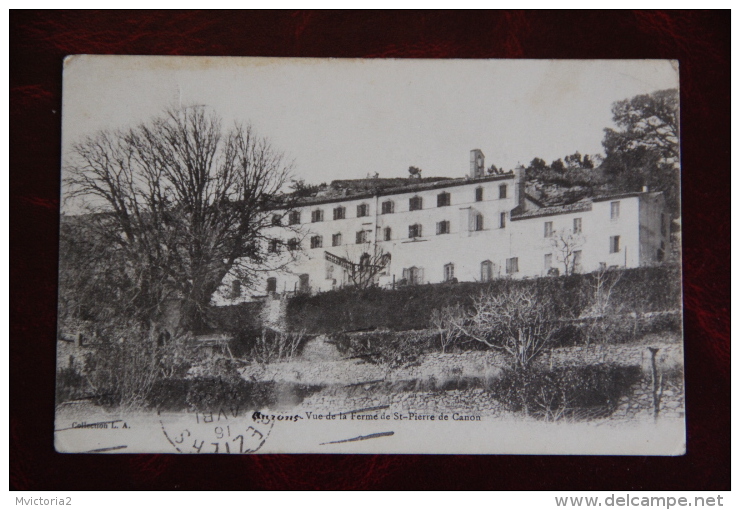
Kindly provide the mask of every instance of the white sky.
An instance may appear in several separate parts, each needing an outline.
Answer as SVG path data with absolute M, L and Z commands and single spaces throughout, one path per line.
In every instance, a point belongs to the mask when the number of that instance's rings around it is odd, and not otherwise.
M 405 60 L 236 58 L 228 57 L 156 57 L 74 56 L 65 63 L 63 106 L 63 151 L 67 151 L 71 143 L 99 130 L 131 126 L 154 116 L 171 104 L 207 104 L 224 117 L 225 126 L 236 120 L 250 124 L 295 162 L 295 174 L 310 183 L 363 177 L 377 171 L 381 177 L 406 177 L 409 165 L 422 168 L 424 177 L 440 176 L 461 177 L 469 171 L 469 150 L 479 147 L 486 155 L 486 167 L 492 163 L 507 170 L 540 156 L 548 162 L 579 150 L 583 154 L 602 153 L 603 128 L 612 126 L 610 108 L 614 101 L 661 89 L 678 87 L 677 62 L 654 60 L 549 61 L 545 60 Z

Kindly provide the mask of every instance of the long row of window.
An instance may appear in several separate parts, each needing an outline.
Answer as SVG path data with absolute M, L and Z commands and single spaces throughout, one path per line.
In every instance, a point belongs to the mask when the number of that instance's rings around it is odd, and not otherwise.
M 408 227 L 408 239 L 414 239 L 423 237 L 423 228 L 421 224 L 413 224 Z M 610 236 L 609 243 L 609 253 L 616 253 L 620 252 L 620 235 Z M 450 234 L 450 222 L 446 220 L 436 223 L 436 235 Z M 369 236 L 370 232 L 366 230 L 362 230 L 355 233 L 355 244 L 364 244 L 369 242 Z M 323 248 L 323 236 L 319 235 L 315 235 L 310 238 L 310 248 L 314 249 Z M 279 253 L 282 241 L 275 239 L 269 241 L 268 252 L 273 253 Z M 335 247 L 343 245 L 343 237 L 341 233 L 336 233 L 331 236 L 331 246 Z M 287 241 L 287 247 L 289 251 L 296 251 L 299 247 L 299 240 L 294 238 Z M 382 241 L 391 241 L 393 233 L 391 227 L 384 227 Z M 475 217 L 474 226 L 475 230 L 483 230 L 483 218 L 480 214 Z M 552 237 L 552 222 L 546 222 L 545 227 L 545 237 Z M 505 217 L 502 212 L 501 221 L 501 227 L 505 227 Z M 573 221 L 580 222 L 580 218 Z
M 437 195 L 437 207 L 451 206 L 451 194 L 448 192 L 442 192 Z M 409 198 L 409 211 L 423 210 L 423 197 L 417 196 Z M 387 200 L 381 203 L 381 214 L 393 214 L 395 211 L 395 202 L 391 200 Z M 332 216 L 333 220 L 339 220 L 347 218 L 345 206 L 337 206 L 332 211 Z M 291 211 L 288 215 L 288 225 L 295 225 L 301 223 L 301 211 Z M 360 218 L 369 216 L 369 204 L 360 204 L 356 206 L 356 217 Z M 311 223 L 324 222 L 324 211 L 321 209 L 316 209 L 311 212 Z M 507 199 L 508 189 L 506 184 L 501 184 L 498 189 L 499 199 Z M 484 188 L 479 187 L 475 189 L 475 201 L 479 202 L 484 200 Z M 282 224 L 282 216 L 278 214 L 272 216 L 272 224 L 278 226 Z
M 409 284 L 423 284 L 423 269 L 417 267 L 403 268 L 403 279 Z M 484 282 L 493 280 L 495 276 L 494 265 L 489 259 L 480 263 L 480 279 Z M 580 272 L 582 261 L 582 250 L 574 250 L 570 256 L 569 264 L 574 272 Z M 511 275 L 519 272 L 518 256 L 505 259 L 505 274 Z M 443 280 L 449 282 L 455 280 L 455 266 L 452 262 L 443 266 Z M 548 275 L 557 270 L 553 266 L 553 253 L 546 253 L 544 257 L 544 270 Z M 611 236 L 609 241 L 610 253 L 620 252 L 620 236 Z M 267 292 L 276 292 L 276 278 L 267 278 Z M 322 236 L 313 236 L 311 240 L 311 248 L 320 248 L 322 243 Z M 239 297 L 241 290 L 239 281 L 233 281 L 232 286 L 232 293 L 235 297 Z M 358 244 L 366 242 L 367 231 L 357 232 L 356 240 Z M 341 245 L 341 234 L 335 234 L 332 238 L 333 246 Z M 294 249 L 298 246 L 288 241 L 288 249 Z M 274 244 L 274 250 L 278 249 L 279 244 Z M 331 272 L 333 274 L 333 266 L 329 266 Z M 305 285 L 302 280 L 301 289 Z M 272 243 L 279 243 L 276 239 Z M 369 257 L 365 253 L 362 257 Z M 326 278 L 330 278 L 329 271 Z M 306 278 L 307 275 L 300 275 Z
M 409 284 L 419 284 L 423 283 L 423 268 L 413 267 L 403 269 L 402 277 Z M 486 260 L 480 263 L 480 277 L 481 281 L 486 282 L 493 280 L 495 277 L 493 261 Z M 443 281 L 448 282 L 455 280 L 455 265 L 451 263 L 443 265 Z M 506 258 L 506 274 L 513 274 L 519 271 L 518 257 Z
M 414 239 L 423 237 L 424 233 L 422 224 L 417 223 L 408 226 L 408 239 Z M 451 233 L 451 224 L 449 220 L 444 220 L 436 223 L 436 235 L 442 235 Z M 480 231 L 484 229 L 484 220 L 482 214 L 477 214 L 473 216 L 471 230 Z M 363 244 L 369 242 L 369 235 L 370 231 L 366 230 L 356 231 L 355 238 L 355 244 Z M 314 249 L 323 247 L 323 236 L 319 235 L 315 235 L 310 238 L 310 247 Z M 331 246 L 335 247 L 343 245 L 343 237 L 341 233 L 336 233 L 331 236 Z M 382 233 L 382 241 L 393 241 L 393 232 L 391 227 L 384 227 Z M 274 239 L 270 241 L 268 251 L 272 253 L 278 253 L 281 241 Z M 294 250 L 298 248 L 298 239 L 292 239 L 288 241 L 288 250 Z M 506 224 L 506 213 L 500 213 L 499 228 L 505 228 Z

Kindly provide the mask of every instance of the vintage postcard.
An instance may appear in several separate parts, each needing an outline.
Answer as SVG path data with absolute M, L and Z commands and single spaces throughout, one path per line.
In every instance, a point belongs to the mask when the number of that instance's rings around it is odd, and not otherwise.
M 252 453 L 373 453 L 682 455 L 685 451 L 681 268 L 681 236 L 678 62 L 661 60 L 421 60 L 88 56 L 69 56 L 64 65 L 62 193 L 55 443 L 59 452 L 247 454 Z

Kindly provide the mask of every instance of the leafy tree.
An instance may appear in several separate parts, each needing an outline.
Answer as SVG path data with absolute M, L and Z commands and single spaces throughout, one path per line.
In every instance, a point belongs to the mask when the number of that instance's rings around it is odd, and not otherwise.
M 544 170 L 548 168 L 548 165 L 543 159 L 536 157 L 529 163 L 529 168 L 535 170 Z
M 557 159 L 551 163 L 550 168 L 554 171 L 560 173 L 564 173 L 566 169 L 565 165 L 561 159 Z
M 289 188 L 291 189 L 294 198 L 305 198 L 314 196 L 318 192 L 322 189 L 326 188 L 326 182 L 319 185 L 315 185 L 307 184 L 304 179 L 291 179 Z
M 586 154 L 583 158 L 582 167 L 586 169 L 594 169 L 595 166 L 590 156 Z
M 181 329 L 190 330 L 201 328 L 212 295 L 228 272 L 234 272 L 241 281 L 250 282 L 267 261 L 266 232 L 273 223 L 267 209 L 276 203 L 276 196 L 288 181 L 291 167 L 266 139 L 258 137 L 249 126 L 237 125 L 227 131 L 223 129 L 221 119 L 206 107 L 193 106 L 167 111 L 150 121 L 125 131 L 103 131 L 75 144 L 65 165 L 64 185 L 69 199 L 81 198 L 87 201 L 90 215 L 86 217 L 87 232 L 62 230 L 63 246 L 88 236 L 102 244 L 107 260 L 115 261 L 113 295 L 119 312 L 136 321 L 154 337 L 174 302 Z M 105 271 L 93 273 L 96 280 L 104 276 Z
M 581 168 L 583 167 L 583 162 L 581 154 L 578 151 L 573 154 L 565 157 L 565 163 L 568 169 Z
M 619 130 L 606 128 L 603 144 L 607 157 L 614 153 L 628 152 L 641 147 L 658 153 L 665 162 L 678 164 L 679 154 L 679 113 L 678 108 L 679 98 L 677 89 L 667 89 L 648 94 L 639 95 L 632 98 L 616 102 L 612 107 L 613 119 Z
M 679 159 L 679 133 L 678 90 L 668 89 L 616 102 L 612 109 L 614 121 L 618 129 L 607 128 L 602 142 L 606 155 L 602 166 L 613 187 L 635 191 L 646 185 L 653 190 L 664 192 L 668 209 L 674 218 L 680 216 L 679 179 L 678 167 Z

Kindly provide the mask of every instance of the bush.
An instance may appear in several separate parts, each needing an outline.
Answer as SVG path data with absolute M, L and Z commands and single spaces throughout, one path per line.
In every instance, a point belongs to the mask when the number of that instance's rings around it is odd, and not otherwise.
M 262 326 L 260 315 L 263 304 L 260 302 L 251 302 L 234 305 L 218 307 L 210 307 L 207 319 L 214 329 L 218 331 L 223 331 L 231 333 L 235 336 L 243 331 L 259 331 Z
M 252 329 L 247 329 L 238 332 L 231 341 L 229 346 L 233 355 L 239 358 L 244 358 L 257 363 L 270 363 L 290 359 L 300 354 L 304 346 L 310 338 L 302 332 L 282 332 L 269 329 L 256 330 Z
M 134 408 L 146 405 L 153 389 L 161 380 L 178 379 L 185 376 L 194 361 L 198 360 L 198 354 L 191 345 L 183 341 L 169 341 L 157 346 L 147 339 L 126 341 L 122 343 L 104 343 L 86 355 L 84 372 L 87 376 L 92 394 L 99 405 Z
M 281 404 L 290 405 L 297 405 L 307 396 L 321 389 L 317 386 L 289 383 L 280 384 L 273 381 L 252 382 L 241 379 L 208 376 L 189 379 L 172 379 L 158 381 L 151 390 L 146 406 L 163 411 L 183 411 L 214 412 L 220 409 L 229 409 L 256 410 L 274 407 Z
M 450 314 L 448 327 L 461 335 L 506 353 L 512 365 L 526 369 L 547 347 L 551 346 L 554 334 L 563 326 L 552 318 L 560 316 L 554 303 L 536 288 L 519 285 L 512 285 L 500 293 L 484 292 L 474 299 L 473 311 L 469 313 L 458 310 L 457 314 Z
M 609 416 L 617 407 L 620 397 L 629 394 L 631 387 L 641 379 L 641 369 L 637 366 L 626 366 L 610 363 L 594 365 L 560 367 L 549 369 L 536 365 L 527 370 L 504 369 L 500 377 L 492 382 L 489 389 L 493 397 L 501 402 L 507 409 L 550 421 L 562 419 L 585 419 Z
M 85 377 L 81 374 L 73 367 L 66 367 L 57 371 L 55 400 L 57 405 L 67 401 L 83 398 L 90 395 L 90 389 Z
M 661 314 L 649 315 L 641 320 L 639 325 L 640 333 L 644 335 L 648 334 L 671 333 L 680 333 L 682 329 L 682 318 L 680 313 L 668 313 L 666 314 Z
M 374 364 L 386 364 L 391 368 L 407 366 L 417 361 L 420 355 L 437 350 L 436 344 L 438 335 L 432 331 L 409 331 L 403 332 L 378 331 L 374 332 L 346 334 L 347 333 L 333 335 L 332 339 L 340 353 L 347 357 L 360 358 Z
M 347 288 L 315 295 L 301 295 L 290 299 L 287 308 L 288 328 L 293 331 L 305 331 L 309 334 L 321 334 L 373 329 L 384 329 L 398 331 L 428 329 L 433 327 L 432 315 L 434 311 L 458 305 L 468 310 L 472 309 L 473 299 L 484 291 L 495 295 L 512 288 L 532 288 L 545 299 L 551 301 L 559 318 L 579 317 L 590 304 L 593 297 L 594 274 L 576 274 L 575 275 L 521 280 L 500 279 L 485 283 L 464 282 L 454 285 L 442 284 L 407 286 L 395 290 L 372 288 L 362 290 Z M 658 267 L 647 267 L 624 270 L 613 290 L 611 300 L 619 309 L 641 313 L 680 309 L 680 267 L 665 265 Z
M 85 370 L 98 404 L 133 408 L 142 406 L 146 401 L 154 383 L 159 377 L 159 370 L 155 353 L 156 348 L 149 341 L 128 341 L 123 343 L 107 343 L 100 346 L 93 353 L 88 353 L 85 359 Z

